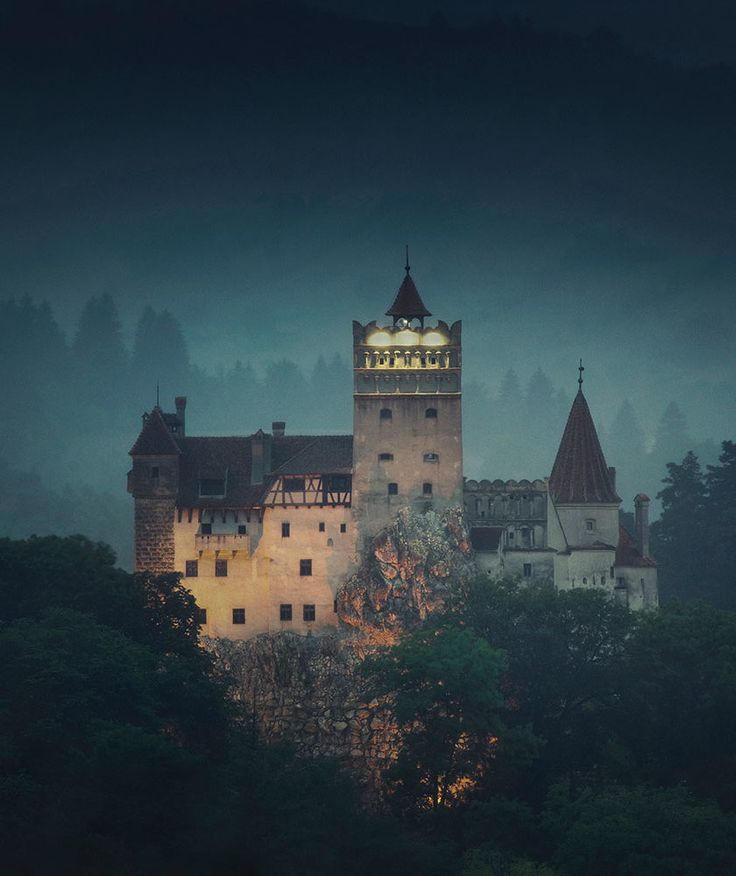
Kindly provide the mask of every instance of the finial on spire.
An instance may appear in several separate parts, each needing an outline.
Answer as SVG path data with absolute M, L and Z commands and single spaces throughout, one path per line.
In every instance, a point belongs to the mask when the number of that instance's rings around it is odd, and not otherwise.
M 160 406 L 160 390 L 159 383 L 157 380 L 156 389 L 156 407 L 159 408 Z
M 406 256 L 406 260 L 405 269 L 407 273 L 408 274 L 410 270 L 409 257 L 409 251 L 408 244 L 405 245 Z
M 578 381 L 579 387 L 579 391 L 583 390 L 582 389 L 583 379 L 583 371 L 585 370 L 582 361 L 582 357 L 579 361 L 579 369 L 578 367 L 579 375 Z

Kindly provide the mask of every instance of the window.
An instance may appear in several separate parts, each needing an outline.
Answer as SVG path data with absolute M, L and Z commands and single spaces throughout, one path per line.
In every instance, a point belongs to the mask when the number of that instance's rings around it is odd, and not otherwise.
M 346 475 L 328 475 L 325 479 L 325 485 L 327 490 L 331 492 L 348 492 L 351 488 L 351 477 Z
M 238 625 L 245 624 L 245 608 L 234 608 L 232 611 L 232 624 Z
M 384 408 L 380 410 L 380 420 L 392 420 L 392 410 L 390 409 Z
M 324 522 L 320 522 L 318 527 L 320 532 L 325 532 L 325 524 Z
M 617 578 L 616 579 L 616 586 L 617 588 L 626 589 L 626 582 L 624 577 L 619 577 Z
M 607 575 L 603 574 L 601 576 L 601 585 L 605 585 L 606 581 L 606 576 Z
M 197 624 L 202 625 L 207 624 L 207 612 L 206 608 L 196 607 L 195 612 L 195 617 Z
M 610 576 L 612 580 L 615 576 L 615 573 L 614 566 L 611 566 L 610 569 Z
M 282 522 L 281 527 L 281 534 L 282 538 L 286 538 L 290 537 L 290 522 Z
M 587 586 L 587 577 L 583 577 L 582 582 L 584 586 Z
M 432 495 L 432 483 L 430 482 L 424 482 L 422 487 L 423 495 Z
M 239 535 L 243 535 L 247 534 L 247 529 L 245 525 L 238 525 L 237 531 Z
M 185 564 L 185 577 L 198 577 L 198 560 L 187 560 Z
M 228 561 L 225 559 L 215 559 L 215 577 L 228 577 Z
M 532 577 L 532 563 L 523 563 L 523 577 L 528 578 Z
M 436 419 L 438 415 L 437 409 L 433 408 L 427 408 L 425 411 L 425 418 Z
M 315 621 L 315 617 L 316 613 L 314 604 L 303 604 L 303 620 L 307 622 Z
M 200 479 L 200 496 L 225 496 L 225 479 L 206 478 Z
M 423 458 L 424 462 L 435 463 L 439 461 L 439 454 L 433 452 L 429 452 L 424 454 Z
M 301 492 L 305 490 L 305 479 L 296 477 L 283 478 L 283 490 L 286 492 Z
M 152 481 L 157 481 L 159 478 L 160 470 L 159 466 L 152 466 L 150 470 L 150 476 Z
M 379 461 L 393 461 L 394 457 L 393 453 L 384 452 L 378 454 Z
M 299 564 L 300 576 L 312 576 L 312 559 L 300 559 Z
M 394 482 L 390 482 L 387 487 L 388 495 L 398 495 L 398 484 Z
M 202 523 L 200 529 L 201 527 L 201 535 L 208 535 L 212 534 L 212 523 Z
M 280 621 L 292 621 L 292 604 L 280 604 Z
M 337 600 L 338 599 L 333 600 L 333 613 L 337 613 L 338 609 Z
M 586 530 L 589 531 L 594 531 L 595 529 L 595 520 L 593 519 L 590 519 L 586 520 Z
M 342 533 L 346 533 L 347 531 L 347 524 L 343 523 L 341 524 L 340 525 L 340 532 Z

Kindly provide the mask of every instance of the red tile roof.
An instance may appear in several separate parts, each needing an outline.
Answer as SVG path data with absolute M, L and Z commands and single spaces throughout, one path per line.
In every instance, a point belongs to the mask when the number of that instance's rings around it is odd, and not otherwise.
M 135 443 L 129 452 L 130 456 L 143 455 L 178 455 L 181 451 L 171 434 L 164 420 L 160 408 L 155 407 L 151 413 L 146 416 L 142 429 Z
M 615 560 L 616 566 L 627 567 L 656 567 L 656 562 L 651 558 L 642 556 L 637 545 L 636 541 L 626 528 L 622 526 L 619 530 L 619 542 L 617 547 Z
M 588 405 L 581 390 L 579 390 L 572 406 L 549 481 L 549 487 L 553 500 L 557 503 L 619 503 L 620 499 L 615 490 L 612 478 L 606 463 Z
M 419 317 L 431 316 L 431 313 L 427 310 L 415 285 L 407 269 L 407 273 L 397 293 L 393 303 L 390 308 L 386 311 L 386 315 L 394 317 L 404 317 L 408 319 Z

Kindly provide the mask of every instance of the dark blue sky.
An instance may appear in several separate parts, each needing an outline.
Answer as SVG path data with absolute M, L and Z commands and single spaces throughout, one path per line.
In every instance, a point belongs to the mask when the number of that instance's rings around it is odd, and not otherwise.
M 288 5 L 79 3 L 30 6 L 6 20 L 3 54 L 3 134 L 0 143 L 1 297 L 49 298 L 66 330 L 72 330 L 85 299 L 107 291 L 116 297 L 129 335 L 144 304 L 170 308 L 180 318 L 195 362 L 207 369 L 286 356 L 310 368 L 319 352 L 349 354 L 350 321 L 380 318 L 401 280 L 404 242 L 410 242 L 416 283 L 436 317 L 465 320 L 466 374 L 495 390 L 509 366 L 525 381 L 538 366 L 573 392 L 578 356 L 584 357 L 595 416 L 609 423 L 624 397 L 633 400 L 650 436 L 666 402 L 676 398 L 688 415 L 694 436 L 721 439 L 736 431 L 734 339 L 736 83 L 733 67 L 699 67 L 732 58 L 729 4 L 454 3 L 449 26 L 428 21 L 425 4 L 391 4 L 393 25 L 380 24 L 383 6 L 342 3 L 338 7 L 374 21 L 360 24 Z M 470 25 L 479 11 L 503 16 L 482 26 Z M 623 38 L 590 30 L 602 23 L 621 30 Z M 531 25 L 511 20 L 511 12 L 531 18 Z

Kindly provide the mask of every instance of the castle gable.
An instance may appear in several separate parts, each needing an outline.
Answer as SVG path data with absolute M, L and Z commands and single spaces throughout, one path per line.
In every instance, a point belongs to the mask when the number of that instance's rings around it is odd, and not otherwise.
M 161 455 L 179 455 L 180 449 L 165 422 L 160 410 L 157 406 L 149 415 L 144 415 L 143 427 L 135 443 L 129 452 L 130 456 Z

